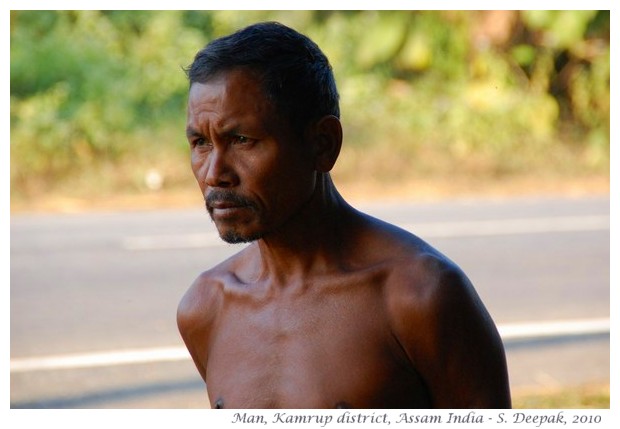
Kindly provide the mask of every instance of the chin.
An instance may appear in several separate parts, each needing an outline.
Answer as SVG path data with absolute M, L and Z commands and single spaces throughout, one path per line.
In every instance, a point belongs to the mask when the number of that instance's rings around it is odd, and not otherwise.
M 215 219 L 210 211 L 211 219 L 214 223 L 218 231 L 220 238 L 227 243 L 231 244 L 248 243 L 261 239 L 264 235 L 262 228 L 257 228 L 257 225 L 252 226 L 240 221 L 231 221 Z
M 260 233 L 242 233 L 233 229 L 229 230 L 219 231 L 220 238 L 227 243 L 232 244 L 249 243 L 261 239 L 264 235 Z

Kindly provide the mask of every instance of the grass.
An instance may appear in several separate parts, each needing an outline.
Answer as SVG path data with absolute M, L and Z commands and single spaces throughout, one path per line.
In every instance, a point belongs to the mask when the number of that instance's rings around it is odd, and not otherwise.
M 610 388 L 609 384 L 590 384 L 580 386 L 550 390 L 521 391 L 513 392 L 513 408 L 518 409 L 603 409 L 610 408 Z
M 525 175 L 491 179 L 482 177 L 419 177 L 406 180 L 380 181 L 372 179 L 349 181 L 335 177 L 335 182 L 339 190 L 347 200 L 354 204 L 376 200 L 383 201 L 434 201 L 459 198 L 497 198 L 552 195 L 572 197 L 609 194 L 610 186 L 609 175 L 602 174 L 579 177 L 569 177 Z M 96 192 L 89 190 L 80 191 L 79 183 L 74 183 L 73 189 L 63 188 L 24 197 L 18 192 L 11 192 L 11 213 L 46 212 L 69 213 L 108 210 L 135 210 L 203 207 L 200 192 L 193 178 L 189 177 L 186 181 L 155 191 L 140 188 L 136 186 L 112 189 L 99 187 Z

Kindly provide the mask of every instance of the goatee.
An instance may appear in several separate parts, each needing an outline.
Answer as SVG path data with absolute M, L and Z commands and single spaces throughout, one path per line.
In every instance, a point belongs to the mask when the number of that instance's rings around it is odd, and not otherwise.
M 256 209 L 256 204 L 250 199 L 239 195 L 229 190 L 212 190 L 205 198 L 205 206 L 207 211 L 213 222 L 215 222 L 213 214 L 213 207 L 214 203 L 228 203 L 240 207 L 247 207 L 251 209 Z M 259 233 L 249 234 L 243 235 L 232 226 L 230 229 L 226 228 L 223 232 L 216 224 L 220 238 L 224 241 L 230 244 L 248 243 L 262 238 L 263 234 Z

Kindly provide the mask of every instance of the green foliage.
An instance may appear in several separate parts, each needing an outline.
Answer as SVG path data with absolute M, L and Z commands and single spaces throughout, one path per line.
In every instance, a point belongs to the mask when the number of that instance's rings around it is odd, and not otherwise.
M 601 11 L 201 11 L 11 11 L 11 171 L 12 193 L 29 196 L 92 176 L 100 185 L 113 164 L 125 175 L 109 186 L 141 189 L 141 170 L 167 164 L 167 185 L 184 182 L 186 148 L 183 135 L 187 83 L 183 68 L 190 64 L 195 53 L 210 40 L 256 21 L 277 20 L 310 36 L 325 51 L 333 65 L 339 85 L 345 131 L 345 154 L 335 173 L 347 181 L 362 172 L 387 178 L 425 173 L 448 174 L 458 171 L 485 174 L 517 174 L 548 169 L 604 173 L 609 167 L 610 58 L 609 41 L 609 12 Z M 171 166 L 171 159 L 178 163 L 178 170 Z
M 181 13 L 69 11 L 45 12 L 19 12 L 12 15 L 11 52 L 11 176 L 13 184 L 23 191 L 31 192 L 38 188 L 50 188 L 56 181 L 82 174 L 90 174 L 102 164 L 119 163 L 142 148 L 127 144 L 132 135 L 148 132 L 145 140 L 137 145 L 165 151 L 181 145 L 157 140 L 157 134 L 173 124 L 181 128 L 187 86 L 182 69 L 190 60 L 191 56 L 203 43 L 202 36 L 197 30 L 183 26 Z

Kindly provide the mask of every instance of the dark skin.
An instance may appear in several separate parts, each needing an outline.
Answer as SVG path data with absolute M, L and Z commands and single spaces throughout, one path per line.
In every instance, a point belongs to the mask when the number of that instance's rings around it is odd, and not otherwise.
M 511 406 L 504 350 L 493 321 L 464 273 L 451 261 L 422 240 L 408 232 L 357 211 L 340 197 L 329 175 L 341 148 L 342 132 L 339 119 L 328 115 L 310 124 L 302 133 L 295 133 L 262 92 L 259 82 L 247 71 L 238 69 L 220 74 L 203 84 L 194 82 L 189 93 L 187 132 L 191 150 L 192 168 L 219 233 L 226 240 L 252 239 L 252 243 L 234 256 L 200 275 L 184 296 L 178 308 L 178 327 L 198 370 L 207 385 L 211 408 L 507 408 Z

